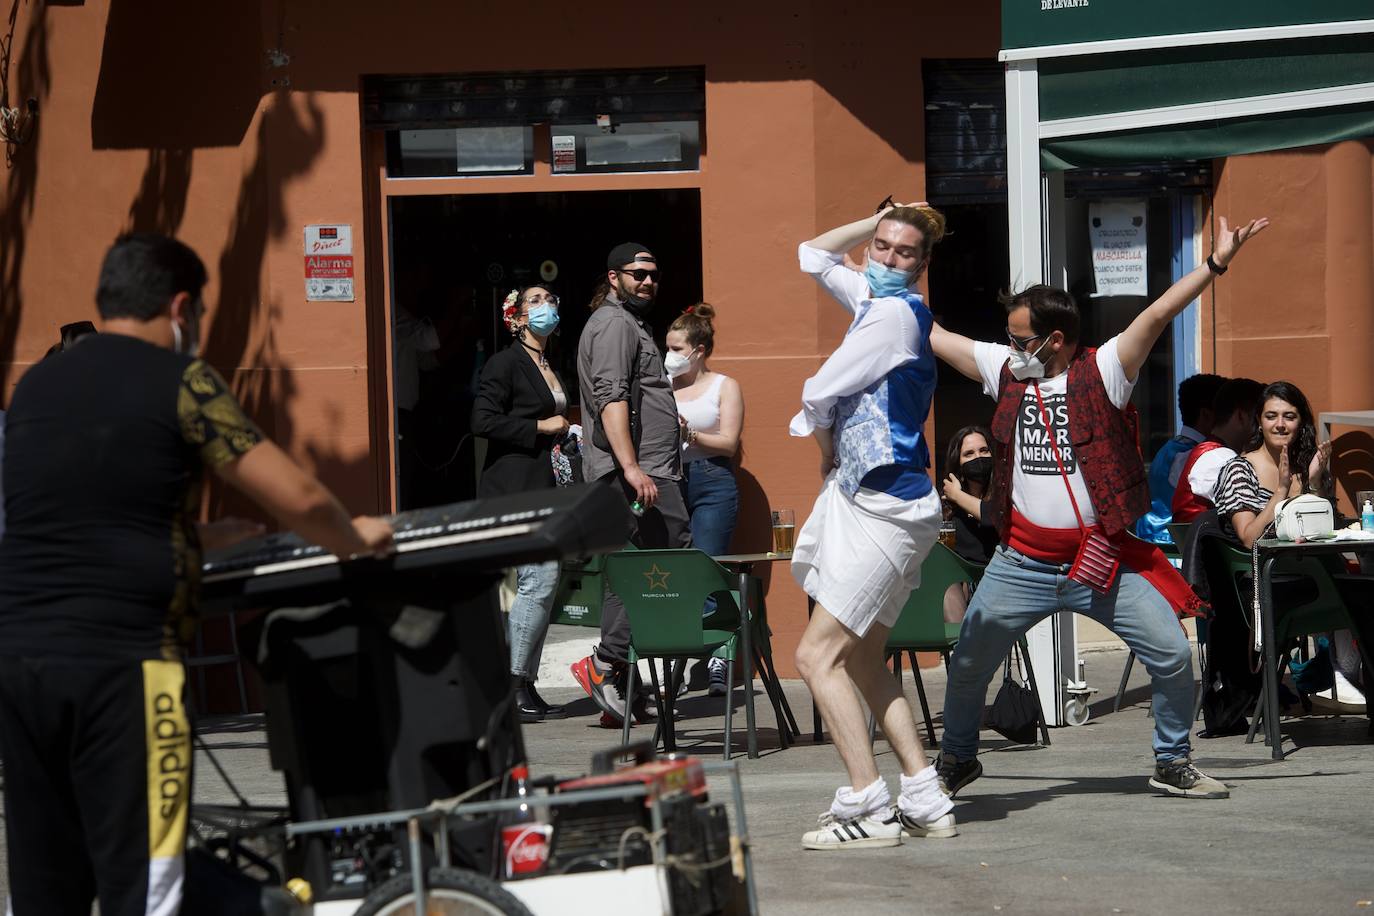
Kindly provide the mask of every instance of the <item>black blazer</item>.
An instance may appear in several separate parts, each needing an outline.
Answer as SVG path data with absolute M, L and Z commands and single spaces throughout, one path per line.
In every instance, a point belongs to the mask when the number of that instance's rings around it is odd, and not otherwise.
M 472 415 L 472 433 L 488 438 L 488 446 L 478 493 L 480 498 L 556 486 L 550 455 L 554 440 L 552 436 L 536 433 L 537 421 L 555 414 L 557 405 L 542 374 L 517 340 L 490 358 L 483 367 Z M 568 389 L 559 378 L 565 396 Z

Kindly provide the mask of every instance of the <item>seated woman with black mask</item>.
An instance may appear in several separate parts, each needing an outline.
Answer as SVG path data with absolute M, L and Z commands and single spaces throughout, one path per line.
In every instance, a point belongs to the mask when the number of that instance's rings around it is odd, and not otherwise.
M 982 500 L 992 475 L 993 463 L 991 447 L 992 436 L 984 426 L 970 425 L 960 429 L 951 437 L 944 467 L 949 471 L 943 485 L 943 492 L 955 530 L 955 552 L 967 561 L 980 564 L 988 563 L 999 541 L 997 528 L 982 523 Z M 945 596 L 944 607 L 946 621 L 953 623 L 961 621 L 967 607 L 970 590 L 966 583 L 950 587 Z

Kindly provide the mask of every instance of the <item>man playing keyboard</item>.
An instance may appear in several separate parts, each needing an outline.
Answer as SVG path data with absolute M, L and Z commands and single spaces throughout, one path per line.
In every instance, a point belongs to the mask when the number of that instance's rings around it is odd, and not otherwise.
M 8 525 L 0 550 L 0 746 L 4 761 L 10 913 L 88 915 L 95 897 L 104 916 L 178 912 L 181 905 L 192 754 L 181 647 L 195 627 L 194 608 L 201 561 L 197 524 L 203 472 L 208 468 L 296 532 L 343 557 L 389 550 L 393 531 L 381 518 L 350 516 L 332 494 L 260 433 L 215 371 L 197 357 L 206 269 L 191 248 L 164 236 L 132 233 L 117 240 L 104 259 L 96 299 L 103 327 L 79 346 L 30 368 L 15 389 L 6 421 L 4 486 Z M 230 524 L 216 533 L 253 533 L 253 526 Z

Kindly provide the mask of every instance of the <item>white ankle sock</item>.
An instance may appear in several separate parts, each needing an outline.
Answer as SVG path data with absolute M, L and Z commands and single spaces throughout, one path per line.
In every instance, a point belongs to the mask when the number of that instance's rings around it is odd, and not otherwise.
M 898 805 L 901 811 L 908 816 L 923 823 L 928 823 L 939 818 L 953 809 L 953 801 L 940 790 L 937 772 L 933 766 L 928 766 L 913 776 L 902 774 L 900 778 L 901 790 L 898 799 Z
M 837 789 L 830 811 L 836 818 L 851 819 L 879 812 L 889 807 L 891 803 L 891 796 L 886 782 L 880 777 L 867 787 L 857 790 L 850 786 L 843 786 Z

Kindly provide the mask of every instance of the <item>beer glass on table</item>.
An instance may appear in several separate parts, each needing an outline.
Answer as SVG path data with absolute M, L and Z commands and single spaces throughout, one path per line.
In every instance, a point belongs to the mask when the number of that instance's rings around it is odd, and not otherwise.
M 790 509 L 773 510 L 771 514 L 772 526 L 772 553 L 780 555 L 790 554 L 794 549 L 796 533 L 794 512 Z
M 939 531 L 938 538 L 939 542 L 951 550 L 955 550 L 956 540 L 956 530 L 953 521 L 947 519 L 942 521 Z

